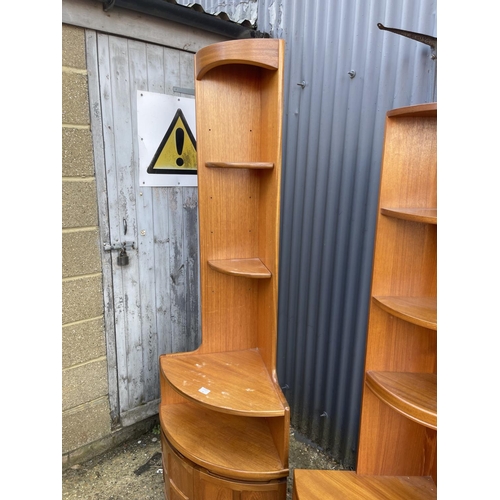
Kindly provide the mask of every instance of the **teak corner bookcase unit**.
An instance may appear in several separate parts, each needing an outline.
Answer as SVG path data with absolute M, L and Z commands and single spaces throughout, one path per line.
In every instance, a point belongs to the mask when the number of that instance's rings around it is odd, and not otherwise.
M 279 229 L 284 41 L 276 39 L 250 39 L 217 43 L 201 49 L 195 56 L 195 74 L 201 286 L 201 345 L 196 351 L 162 355 L 160 359 L 161 402 L 159 408 L 164 466 L 165 495 L 168 500 L 186 499 L 207 500 L 212 498 L 266 500 L 285 500 L 288 471 L 289 425 L 289 408 L 277 380 L 276 364 Z
M 400 499 L 425 499 L 437 497 L 437 270 L 437 138 L 436 133 L 437 103 L 430 103 L 395 109 L 387 113 L 386 119 L 372 281 L 371 300 L 368 326 L 363 397 L 356 472 L 296 470 L 294 476 L 294 500 L 329 498 Z

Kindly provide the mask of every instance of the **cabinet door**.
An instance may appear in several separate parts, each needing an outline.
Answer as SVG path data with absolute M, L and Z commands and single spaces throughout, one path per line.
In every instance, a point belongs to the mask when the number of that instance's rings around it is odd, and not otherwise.
M 170 484 L 168 485 L 167 494 L 167 499 L 170 500 L 191 500 L 186 496 L 181 492 L 177 490 L 174 484 Z
M 171 448 L 162 434 L 162 446 L 164 470 L 164 477 L 165 489 L 167 500 L 191 500 L 193 497 L 193 467 L 188 463 Z
M 200 471 L 195 471 L 195 495 L 194 500 L 203 500 L 215 498 L 218 500 L 285 500 L 286 496 L 286 480 L 275 481 L 268 483 L 259 483 L 232 481 L 212 476 Z

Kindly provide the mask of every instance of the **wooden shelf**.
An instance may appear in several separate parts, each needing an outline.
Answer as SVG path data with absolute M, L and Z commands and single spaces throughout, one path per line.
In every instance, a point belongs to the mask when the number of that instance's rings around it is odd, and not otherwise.
M 434 297 L 382 297 L 373 297 L 373 299 L 378 306 L 390 314 L 403 320 L 413 324 L 434 330 L 437 330 L 437 299 Z
M 272 275 L 265 265 L 257 258 L 251 258 L 249 259 L 237 259 L 215 260 L 208 261 L 208 265 L 215 270 L 222 273 L 231 275 L 259 279 L 270 278 Z
M 437 428 L 437 378 L 436 374 L 399 372 L 386 372 L 368 371 L 366 374 L 366 383 L 376 396 L 397 411 L 410 419 L 427 427 L 436 430 Z
M 195 76 L 197 80 L 201 80 L 207 72 L 216 67 L 231 64 L 242 64 L 261 67 L 270 70 L 277 70 L 279 67 L 279 53 L 278 49 L 280 40 L 276 39 L 272 40 L 268 39 L 254 39 L 250 44 L 245 40 L 235 40 L 212 44 L 199 50 L 195 56 Z
M 221 168 L 244 169 L 274 169 L 274 163 L 270 162 L 206 162 L 205 165 L 209 168 Z
M 182 403 L 160 406 L 160 419 L 161 427 L 167 438 L 181 454 L 193 462 L 215 473 L 223 476 L 241 480 L 256 480 L 260 481 L 276 479 L 287 475 L 288 471 L 281 461 L 277 451 L 266 419 L 246 417 L 217 413 L 192 403 Z
M 264 417 L 281 416 L 285 415 L 285 409 L 257 348 L 247 350 L 205 354 L 188 353 L 165 357 L 160 360 L 160 365 L 162 372 L 168 381 L 178 393 L 215 411 L 231 414 L 254 417 Z
M 381 213 L 386 216 L 416 222 L 420 222 L 430 224 L 437 224 L 437 209 L 433 208 L 395 208 L 381 207 Z
M 314 470 L 294 469 L 294 500 L 324 500 L 329 498 L 343 500 L 359 499 L 368 500 L 395 500 L 406 499 L 425 500 L 437 498 L 437 488 L 430 477 L 422 476 L 389 476 L 359 475 L 354 472 L 348 471 Z

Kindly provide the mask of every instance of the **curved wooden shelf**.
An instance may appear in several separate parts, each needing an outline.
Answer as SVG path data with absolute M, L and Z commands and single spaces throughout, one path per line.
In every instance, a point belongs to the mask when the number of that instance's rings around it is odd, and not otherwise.
M 393 208 L 381 207 L 381 213 L 386 216 L 416 222 L 420 222 L 430 224 L 437 224 L 437 209 L 417 208 Z
M 420 424 L 437 431 L 437 374 L 419 373 L 368 371 L 366 374 L 366 384 L 376 396 L 394 409 L 408 418 Z
M 195 56 L 195 74 L 197 80 L 201 80 L 208 71 L 218 66 L 230 64 L 243 64 L 261 67 L 270 70 L 277 70 L 279 67 L 279 39 L 255 39 L 251 40 L 234 40 L 217 43 L 207 46 L 199 50 Z
M 434 297 L 383 297 L 377 296 L 372 298 L 378 306 L 390 314 L 410 323 L 430 329 L 437 330 L 437 299 Z
M 288 470 L 280 460 L 266 419 L 242 417 L 214 412 L 195 404 L 187 403 L 162 405 L 159 414 L 161 427 L 167 438 L 177 450 L 189 460 L 213 472 L 222 476 L 239 480 L 252 480 L 265 481 L 288 476 Z
M 382 499 L 391 500 L 409 499 L 418 500 L 428 500 L 437 498 L 437 487 L 429 476 L 395 476 L 361 475 L 351 471 L 314 470 L 294 469 L 294 500 L 305 500 L 335 498 L 342 499 L 357 498 L 367 500 L 378 500 Z
M 224 168 L 247 169 L 274 169 L 274 163 L 270 162 L 206 162 L 205 165 L 210 168 Z
M 253 258 L 249 259 L 236 259 L 214 260 L 208 261 L 208 265 L 213 269 L 219 272 L 226 274 L 257 279 L 264 279 L 269 278 L 273 275 L 262 262 L 257 258 Z
M 390 118 L 397 117 L 425 117 L 427 116 L 432 117 L 437 116 L 437 102 L 427 103 L 414 105 L 393 109 L 387 112 L 386 116 Z
M 160 366 L 163 374 L 174 389 L 184 397 L 207 407 L 216 412 L 253 417 L 263 417 L 284 416 L 285 408 L 257 348 L 238 351 L 205 354 L 187 353 L 169 355 L 160 359 Z

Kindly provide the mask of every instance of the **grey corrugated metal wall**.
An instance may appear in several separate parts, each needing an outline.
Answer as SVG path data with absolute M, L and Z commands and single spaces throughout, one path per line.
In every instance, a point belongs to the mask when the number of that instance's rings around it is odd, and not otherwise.
M 436 0 L 361 1 L 286 0 L 260 0 L 257 29 L 286 40 L 283 185 L 282 190 L 278 368 L 279 379 L 291 407 L 291 423 L 300 433 L 330 452 L 347 467 L 355 467 L 359 422 L 375 223 L 385 114 L 391 108 L 436 100 L 435 82 L 436 65 L 428 45 L 376 28 L 378 24 L 436 36 Z
M 257 30 L 286 39 L 282 207 L 279 313 L 278 375 L 291 408 L 292 425 L 302 434 L 331 453 L 347 467 L 355 467 L 359 421 L 374 236 L 385 113 L 392 108 L 436 100 L 436 65 L 428 45 L 376 28 L 378 24 L 436 36 L 436 0 L 327 0 L 258 0 Z M 236 12 L 239 5 L 256 1 L 199 1 L 206 12 L 217 14 L 217 9 L 232 13 Z

